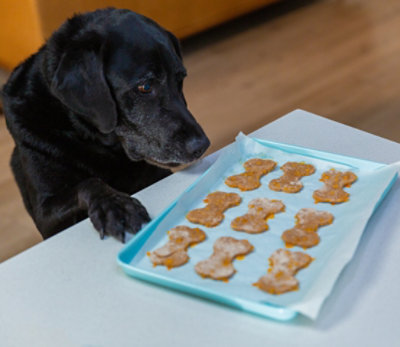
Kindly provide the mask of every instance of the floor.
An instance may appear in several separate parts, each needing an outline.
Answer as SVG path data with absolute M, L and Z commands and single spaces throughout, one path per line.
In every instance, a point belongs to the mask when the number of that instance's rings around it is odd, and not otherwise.
M 233 141 L 239 130 L 248 133 L 294 109 L 301 108 L 400 143 L 400 39 L 400 2 L 396 0 L 305 0 L 291 1 L 287 0 L 266 8 L 187 40 L 183 42 L 184 61 L 189 73 L 185 85 L 185 94 L 190 108 L 213 142 L 209 153 Z M 7 163 L 13 146 L 12 141 L 5 128 L 4 117 L 0 117 L 0 261 L 5 259 L 40 241 L 40 236 L 24 209 Z

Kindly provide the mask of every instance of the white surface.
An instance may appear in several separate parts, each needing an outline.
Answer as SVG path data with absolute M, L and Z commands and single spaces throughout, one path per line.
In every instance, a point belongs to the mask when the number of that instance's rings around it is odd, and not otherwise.
M 116 263 L 116 256 L 122 245 L 110 238 L 102 242 L 88 221 L 84 221 L 0 265 L 0 346 L 236 346 L 397 346 L 399 342 L 398 315 L 400 308 L 399 248 L 400 240 L 400 183 L 396 182 L 394 187 L 368 224 L 354 258 L 344 270 L 315 323 L 301 316 L 289 323 L 280 323 L 250 315 L 230 308 L 133 279 L 125 275 Z M 261 138 L 389 163 L 400 161 L 400 145 L 302 111 L 296 111 L 251 134 Z M 213 160 L 212 155 L 188 170 L 174 175 L 136 194 L 153 217 L 177 197 Z

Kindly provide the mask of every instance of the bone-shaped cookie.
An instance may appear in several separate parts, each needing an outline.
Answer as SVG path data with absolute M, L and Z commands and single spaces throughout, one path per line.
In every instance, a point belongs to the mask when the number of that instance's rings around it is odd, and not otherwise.
M 322 226 L 328 225 L 332 223 L 334 218 L 332 214 L 326 211 L 318 211 L 314 209 L 310 208 L 303 208 L 295 215 L 296 221 L 295 227 L 287 230 L 282 234 L 282 239 L 286 244 L 288 246 L 299 246 L 305 248 L 309 248 L 314 246 L 319 243 L 320 239 L 317 233 L 318 228 Z
M 269 229 L 267 222 L 268 219 L 273 217 L 277 213 L 285 211 L 285 205 L 279 200 L 270 200 L 266 198 L 258 198 L 250 201 L 248 205 L 248 212 L 242 216 L 235 218 L 231 223 L 231 228 L 237 231 L 241 231 L 253 234 L 260 233 Z
M 241 199 L 239 195 L 235 193 L 229 193 L 217 191 L 209 194 L 203 201 L 208 204 L 203 208 L 194 209 L 187 214 L 186 217 L 190 222 L 203 225 L 207 227 L 215 227 L 223 221 L 224 217 L 223 212 L 227 209 L 239 205 L 241 201 Z
M 315 167 L 310 164 L 294 162 L 287 162 L 280 168 L 284 173 L 281 177 L 271 180 L 269 184 L 269 189 L 276 191 L 282 191 L 288 193 L 297 193 L 303 188 L 303 184 L 299 181 L 302 177 L 312 175 L 315 171 Z
M 312 257 L 307 254 L 300 252 L 293 252 L 283 249 L 278 249 L 269 257 L 270 266 L 266 275 L 263 276 L 253 285 L 264 291 L 271 294 L 280 294 L 291 291 L 297 290 L 299 287 L 299 282 L 294 276 L 299 270 L 308 266 L 313 261 Z
M 264 159 L 254 158 L 246 161 L 243 165 L 245 172 L 237 175 L 230 176 L 225 180 L 225 184 L 229 186 L 234 188 L 238 188 L 243 191 L 253 190 L 257 188 L 261 185 L 260 181 L 261 177 L 272 171 L 276 166 L 276 162 L 270 160 Z
M 168 231 L 169 241 L 165 245 L 157 249 L 152 252 L 148 252 L 147 254 L 154 265 L 165 265 L 168 269 L 180 266 L 186 263 L 189 259 L 187 252 L 187 248 L 192 245 L 205 241 L 206 235 L 200 228 L 190 228 L 186 226 L 176 226 Z
M 246 240 L 240 240 L 230 237 L 220 237 L 215 242 L 213 248 L 213 254 L 208 259 L 198 262 L 195 267 L 195 271 L 204 278 L 211 278 L 217 280 L 226 280 L 232 276 L 236 271 L 232 263 L 233 259 L 238 256 L 250 253 L 254 247 Z
M 321 202 L 328 202 L 334 204 L 345 202 L 349 200 L 349 194 L 342 189 L 345 187 L 349 187 L 357 180 L 357 176 L 353 173 L 349 171 L 345 172 L 341 172 L 334 169 L 324 172 L 319 180 L 326 184 L 321 188 L 314 191 L 313 196 L 316 203 Z

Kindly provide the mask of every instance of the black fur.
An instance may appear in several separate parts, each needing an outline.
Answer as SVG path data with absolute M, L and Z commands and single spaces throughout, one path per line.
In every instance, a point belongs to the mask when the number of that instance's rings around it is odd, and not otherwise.
M 179 44 L 176 38 L 149 19 L 130 11 L 109 8 L 75 16 L 62 25 L 41 49 L 14 70 L 3 90 L 4 108 L 7 124 L 15 142 L 11 165 L 26 207 L 44 238 L 50 237 L 61 230 L 89 216 L 101 236 L 111 235 L 124 242 L 124 230 L 135 233 L 149 218 L 145 208 L 130 195 L 170 174 L 169 168 L 192 161 L 200 157 L 209 145 L 208 139 L 187 108 L 182 89 L 182 83 L 186 73 L 182 63 Z

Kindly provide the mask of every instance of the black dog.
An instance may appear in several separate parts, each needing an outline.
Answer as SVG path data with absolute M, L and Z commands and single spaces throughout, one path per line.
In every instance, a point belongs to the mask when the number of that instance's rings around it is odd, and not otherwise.
M 15 147 L 11 160 L 11 165 L 26 207 L 45 239 L 88 216 L 102 237 L 109 234 L 124 242 L 124 231 L 135 233 L 149 218 L 145 208 L 130 195 L 170 174 L 169 168 L 193 161 L 201 156 L 210 144 L 208 139 L 187 108 L 181 85 L 186 74 L 182 61 L 178 39 L 149 19 L 130 11 L 109 8 L 73 17 L 61 26 L 41 49 L 14 70 L 3 91 L 4 105 L 7 125 L 15 141 Z

